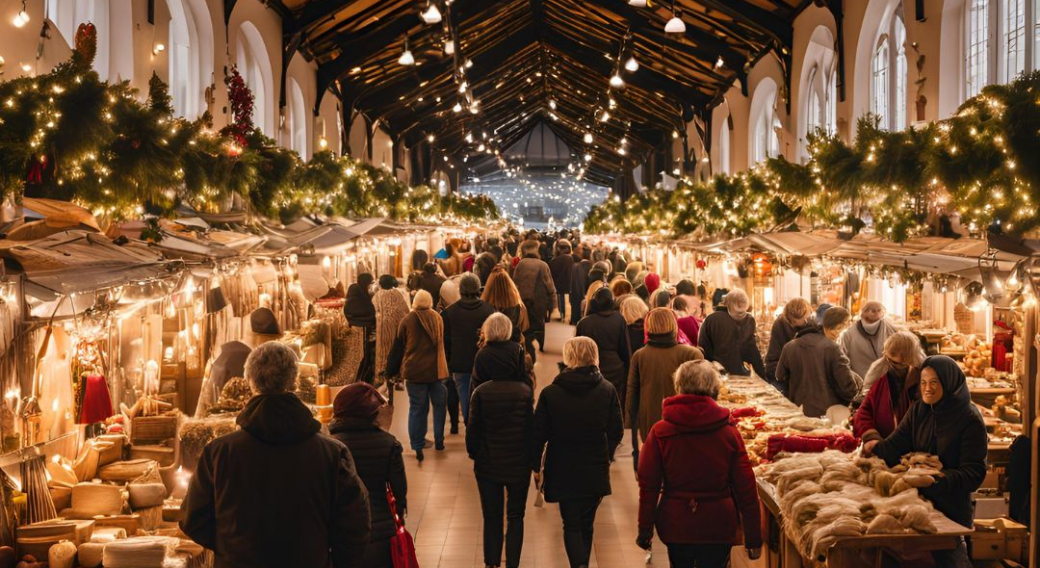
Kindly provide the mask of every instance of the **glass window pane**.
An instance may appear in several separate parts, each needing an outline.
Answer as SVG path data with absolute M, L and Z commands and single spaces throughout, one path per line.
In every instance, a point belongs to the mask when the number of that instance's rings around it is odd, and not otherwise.
M 1026 0 L 1003 0 L 1003 33 L 1002 37 L 1003 75 L 1003 82 L 1010 82 L 1025 70 L 1026 45 L 1027 39 L 1026 14 Z
M 871 112 L 876 115 L 882 128 L 887 128 L 889 124 L 889 50 L 888 39 L 884 38 L 876 51 L 872 63 L 872 77 Z
M 988 66 L 989 0 L 971 0 L 968 10 L 967 34 L 966 89 L 966 96 L 970 98 L 978 94 L 988 81 Z
M 901 18 L 895 18 L 893 25 L 894 48 L 895 53 L 893 85 L 894 87 L 893 100 L 894 107 L 892 129 L 901 130 L 907 126 L 907 72 L 905 43 L 906 39 L 906 31 Z

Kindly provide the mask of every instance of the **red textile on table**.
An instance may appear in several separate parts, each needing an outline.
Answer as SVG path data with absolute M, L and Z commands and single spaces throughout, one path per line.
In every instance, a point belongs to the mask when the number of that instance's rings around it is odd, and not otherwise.
M 781 452 L 820 453 L 828 449 L 833 449 L 848 453 L 854 451 L 859 445 L 859 439 L 846 433 L 811 436 L 777 434 L 770 437 L 767 443 L 766 459 L 771 460 Z
M 97 374 L 87 374 L 84 381 L 84 393 L 78 420 L 78 424 L 90 424 L 103 421 L 113 415 L 112 405 L 107 382 L 104 376 Z
M 731 416 L 736 419 L 747 417 L 753 417 L 762 416 L 765 412 L 755 407 L 742 407 L 742 408 L 731 409 Z

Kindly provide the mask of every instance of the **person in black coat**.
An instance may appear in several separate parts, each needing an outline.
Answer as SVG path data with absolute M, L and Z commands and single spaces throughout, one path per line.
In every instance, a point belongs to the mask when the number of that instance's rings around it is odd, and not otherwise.
M 524 531 L 524 516 L 531 474 L 527 456 L 527 444 L 531 437 L 533 421 L 533 390 L 528 378 L 523 357 L 523 346 L 511 340 L 513 324 L 505 315 L 495 313 L 481 327 L 486 343 L 477 356 L 482 383 L 473 390 L 466 436 L 467 451 L 473 460 L 484 520 L 483 536 L 484 562 L 485 566 L 500 566 L 503 547 L 503 512 L 507 522 L 506 541 L 506 568 L 519 567 Z
M 623 435 L 623 420 L 618 395 L 613 385 L 604 379 L 598 368 L 599 357 L 595 342 L 586 337 L 576 337 L 566 342 L 563 349 L 565 369 L 540 394 L 535 412 L 530 460 L 537 484 L 543 486 L 546 502 L 558 502 L 563 523 L 565 548 L 572 568 L 588 566 L 592 545 L 594 518 L 603 497 L 611 494 L 609 466 Z M 542 458 L 544 454 L 544 485 L 541 485 Z
M 566 308 L 568 303 L 564 295 L 573 295 L 571 282 L 573 274 L 574 262 L 571 245 L 569 241 L 561 239 L 555 243 L 555 255 L 550 262 L 550 270 L 556 291 L 560 321 L 566 321 Z
M 419 289 L 425 290 L 430 293 L 433 300 L 433 305 L 438 307 L 440 300 L 440 290 L 447 278 L 437 273 L 437 264 L 430 262 L 424 265 L 422 274 L 417 283 Z
M 577 324 L 576 337 L 590 337 L 598 347 L 600 369 L 605 378 L 612 383 L 619 395 L 623 408 L 631 352 L 628 327 L 625 318 L 614 309 L 614 297 L 608 288 L 602 288 L 595 293 L 588 309 L 588 315 Z
M 444 345 L 450 371 L 458 393 L 464 422 L 469 415 L 469 397 L 471 376 L 478 347 L 480 329 L 484 322 L 496 311 L 480 298 L 481 282 L 475 274 L 467 273 L 459 281 L 460 300 L 454 303 L 441 313 L 444 327 Z M 458 433 L 458 422 L 451 424 L 451 433 Z
M 407 507 L 407 484 L 402 445 L 394 436 L 382 430 L 377 424 L 378 414 L 387 401 L 374 387 L 365 383 L 354 383 L 344 388 L 338 393 L 334 402 L 333 420 L 329 427 L 331 436 L 346 445 L 353 458 L 357 474 L 368 490 L 371 521 L 371 530 L 367 548 L 358 568 L 393 568 L 390 553 L 390 540 L 396 531 L 396 524 L 390 512 L 386 494 L 386 487 L 389 482 L 396 500 L 398 514 L 403 520 Z
M 972 402 L 964 373 L 952 358 L 940 355 L 928 357 L 923 363 L 920 384 L 921 399 L 914 404 L 892 434 L 886 440 L 868 442 L 864 447 L 864 455 L 875 454 L 885 460 L 890 467 L 898 464 L 904 455 L 914 452 L 924 452 L 938 456 L 943 465 L 942 476 L 935 478 L 933 485 L 920 489 L 921 495 L 931 501 L 938 510 L 955 522 L 969 528 L 973 526 L 973 510 L 971 494 L 981 486 L 987 471 L 988 436 L 981 414 Z M 957 549 L 933 552 L 937 566 L 960 568 L 972 566 L 962 541 Z
M 587 281 L 592 265 L 590 258 L 591 251 L 587 245 L 579 245 L 576 249 L 573 255 L 573 261 L 571 281 L 569 286 L 570 292 L 569 302 L 571 307 L 570 320 L 570 325 L 576 325 L 581 318 L 581 304 L 584 298 L 584 295 L 587 290 Z
M 360 328 L 363 338 L 363 352 L 362 359 L 357 372 L 355 380 L 372 383 L 375 377 L 375 337 L 376 313 L 372 298 L 371 288 L 375 277 L 370 273 L 363 273 L 358 275 L 357 282 L 348 287 L 344 309 L 345 316 L 350 326 Z

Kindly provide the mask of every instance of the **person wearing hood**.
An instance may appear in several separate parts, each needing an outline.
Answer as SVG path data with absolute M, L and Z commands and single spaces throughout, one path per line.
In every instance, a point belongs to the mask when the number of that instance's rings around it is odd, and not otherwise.
M 882 358 L 873 364 L 864 378 L 864 388 L 867 392 L 853 419 L 853 433 L 865 441 L 886 439 L 891 434 L 910 408 L 919 398 L 920 369 L 926 357 L 919 339 L 912 332 L 900 331 L 889 337 L 885 342 Z
M 387 376 L 399 376 L 404 380 L 410 403 L 408 419 L 408 429 L 410 446 L 416 453 L 417 460 L 422 462 L 430 405 L 433 405 L 433 424 L 435 448 L 439 451 L 444 451 L 444 428 L 447 409 L 446 405 L 447 391 L 445 382 L 449 375 L 444 345 L 444 331 L 441 316 L 434 310 L 432 297 L 424 290 L 420 290 L 413 299 L 412 310 L 402 321 L 387 366 Z
M 637 545 L 649 551 L 654 529 L 666 545 L 672 566 L 678 568 L 726 568 L 733 546 L 743 544 L 751 561 L 760 558 L 762 543 L 760 508 L 755 478 L 741 434 L 731 419 L 729 411 L 716 403 L 722 383 L 712 364 L 702 360 L 684 362 L 674 373 L 675 396 L 665 399 L 661 419 L 650 431 L 639 459 L 638 476 L 640 490 Z
M 583 292 L 587 290 L 589 282 L 589 276 L 592 266 L 590 258 L 591 251 L 587 245 L 582 244 L 578 246 L 573 254 L 574 260 L 572 271 L 569 297 L 571 310 L 569 323 L 572 325 L 576 325 L 583 315 L 581 307 L 583 298 Z
M 533 388 L 527 373 L 522 346 L 511 340 L 513 325 L 505 315 L 496 313 L 484 321 L 481 331 L 486 343 L 477 354 L 476 371 L 482 382 L 473 389 L 466 435 L 466 447 L 474 466 L 484 519 L 483 534 L 484 565 L 492 567 L 500 567 L 503 551 L 503 514 L 507 525 L 505 537 L 506 568 L 519 567 L 524 531 L 524 516 L 531 475 L 527 454 L 533 420 Z
M 376 328 L 375 367 L 377 375 L 385 377 L 385 373 L 389 354 L 395 340 L 400 323 L 409 312 L 408 300 L 406 294 L 399 290 L 397 280 L 393 275 L 385 274 L 379 278 L 379 289 L 372 300 L 376 313 Z
M 444 341 L 445 351 L 448 358 L 448 367 L 457 390 L 464 422 L 469 415 L 469 402 L 471 376 L 477 351 L 481 326 L 496 311 L 480 298 L 480 282 L 478 277 L 470 272 L 460 278 L 459 289 L 462 298 L 444 310 L 441 315 L 444 323 Z M 451 433 L 458 433 L 458 424 L 456 419 L 451 426 Z
M 885 317 L 886 313 L 885 308 L 879 301 L 868 301 L 863 304 L 860 313 L 860 319 L 844 333 L 840 340 L 840 344 L 847 357 L 853 370 L 861 376 L 865 376 L 873 363 L 882 357 L 882 353 L 885 340 L 898 331 Z
M 571 243 L 567 240 L 561 239 L 555 243 L 555 254 L 550 263 L 550 270 L 555 288 L 559 313 L 560 322 L 566 320 L 566 308 L 568 304 L 566 297 L 571 296 L 571 282 L 574 265 Z
M 604 376 L 616 389 L 620 397 L 621 406 L 623 409 L 627 390 L 626 384 L 631 354 L 627 324 L 624 317 L 614 309 L 614 297 L 608 288 L 601 288 L 595 293 L 588 309 L 588 315 L 578 322 L 575 334 L 578 337 L 588 337 L 596 343 L 598 349 L 600 370 Z
M 365 272 L 358 275 L 356 283 L 349 286 L 344 307 L 344 312 L 349 325 L 361 333 L 363 340 L 363 356 L 355 377 L 356 381 L 372 383 L 376 375 L 375 337 L 376 313 L 370 289 L 374 281 L 373 274 Z
M 971 495 L 981 486 L 987 472 L 988 436 L 982 415 L 972 402 L 965 375 L 954 360 L 943 355 L 927 357 L 922 364 L 920 383 L 921 400 L 915 402 L 891 435 L 883 441 L 872 440 L 864 443 L 864 455 L 877 455 L 891 467 L 897 465 L 906 454 L 922 452 L 938 456 L 942 464 L 942 473 L 932 477 L 931 484 L 919 489 L 920 494 L 951 520 L 970 529 L 973 525 L 973 507 Z M 972 567 L 964 542 L 960 542 L 957 549 L 933 552 L 937 567 L 968 568 Z
M 788 384 L 781 381 L 777 381 L 775 377 L 777 364 L 784 346 L 795 338 L 797 331 L 809 323 L 812 312 L 810 304 L 804 298 L 794 298 L 786 303 L 783 309 L 782 315 L 775 320 L 771 328 L 770 341 L 765 359 L 765 380 L 786 396 Z
M 623 436 L 623 419 L 618 394 L 612 384 L 604 379 L 598 368 L 599 358 L 596 342 L 586 337 L 576 337 L 563 344 L 563 360 L 565 367 L 552 383 L 544 388 L 539 395 L 535 412 L 529 465 L 535 473 L 535 484 L 544 488 L 545 501 L 558 504 L 563 523 L 565 548 L 571 568 L 588 567 L 591 552 L 595 514 L 604 496 L 611 495 L 610 464 Z M 544 473 L 541 468 L 544 451 Z M 544 485 L 540 481 L 544 474 Z
M 297 357 L 290 347 L 275 341 L 254 348 L 245 363 L 245 377 L 255 393 L 236 420 L 241 430 L 217 438 L 205 446 L 189 485 L 182 509 L 185 516 L 179 525 L 186 535 L 215 554 L 215 568 L 306 566 L 310 567 L 361 568 L 370 531 L 369 494 L 357 474 L 350 452 L 342 443 L 320 434 L 321 427 L 305 404 L 292 392 L 297 376 Z
M 443 285 L 447 279 L 436 271 L 438 270 L 436 263 L 431 262 L 424 265 L 422 274 L 418 281 L 418 290 L 423 290 L 429 293 L 433 301 L 433 306 L 438 306 L 440 302 L 440 293 Z
M 388 482 L 395 498 L 398 513 L 403 519 L 407 510 L 407 481 L 401 444 L 393 435 L 381 429 L 377 424 L 379 413 L 388 401 L 373 387 L 365 383 L 354 383 L 343 388 L 336 396 L 333 407 L 333 419 L 329 426 L 331 436 L 346 445 L 354 461 L 357 474 L 367 489 L 369 496 L 371 531 L 365 553 L 358 566 L 362 568 L 393 568 L 389 542 L 396 532 L 396 526 L 385 497 Z
M 680 344 L 677 339 L 678 327 L 673 312 L 666 308 L 655 308 L 646 316 L 646 329 L 649 334 L 648 344 L 633 354 L 628 378 L 625 415 L 631 428 L 638 431 L 641 440 L 645 440 L 653 425 L 661 419 L 662 402 L 675 394 L 672 377 L 677 369 L 686 362 L 705 358 L 699 348 Z
M 736 289 L 727 293 L 722 301 L 725 310 L 715 312 L 707 316 L 702 324 L 696 342 L 708 360 L 720 363 L 730 375 L 748 375 L 747 364 L 761 377 L 765 377 L 765 370 L 756 340 L 757 331 L 755 319 L 748 311 L 749 301 L 747 294 L 741 289 Z
M 630 296 L 622 301 L 620 306 L 619 311 L 625 319 L 629 336 L 629 343 L 630 347 L 634 353 L 645 345 L 646 341 L 645 332 L 645 318 L 649 310 L 645 302 L 635 296 Z
M 521 247 L 522 257 L 513 272 L 513 279 L 526 308 L 529 326 L 525 335 L 526 349 L 532 359 L 537 359 L 533 345 L 535 340 L 539 342 L 539 351 L 544 352 L 546 316 L 556 303 L 556 291 L 549 266 L 539 256 L 539 241 L 527 239 Z
M 798 329 L 795 339 L 783 347 L 776 369 L 775 380 L 787 384 L 788 398 L 795 404 L 801 406 L 805 417 L 819 417 L 826 415 L 829 408 L 835 405 L 847 405 L 857 396 L 862 386 L 862 380 L 850 368 L 848 360 L 831 337 L 848 317 L 848 313 L 844 308 L 836 307 L 825 312 L 822 326 L 808 324 Z

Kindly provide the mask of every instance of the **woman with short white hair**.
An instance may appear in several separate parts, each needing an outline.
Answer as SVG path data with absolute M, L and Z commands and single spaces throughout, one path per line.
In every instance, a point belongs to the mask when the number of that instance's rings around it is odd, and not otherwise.
M 865 376 L 873 363 L 882 357 L 884 344 L 887 339 L 899 330 L 887 320 L 885 306 L 878 301 L 865 301 L 861 307 L 859 320 L 842 335 L 839 341 L 839 345 L 849 360 L 852 370 L 860 376 Z
M 720 363 L 730 375 L 749 375 L 748 365 L 759 376 L 764 378 L 766 373 L 762 357 L 757 345 L 757 331 L 755 319 L 749 312 L 750 303 L 747 294 L 740 288 L 728 292 L 721 302 L 726 309 L 712 313 L 702 323 L 696 343 L 702 350 L 706 359 Z
M 755 479 L 740 432 L 730 420 L 730 411 L 718 405 L 716 400 L 721 388 L 721 380 L 712 363 L 704 360 L 694 360 L 682 364 L 674 373 L 675 395 L 663 401 L 663 418 L 651 428 L 639 458 L 638 475 L 640 490 L 637 545 L 649 551 L 654 529 L 667 547 L 671 565 L 675 567 L 723 568 L 728 565 L 731 548 L 742 543 L 753 561 L 760 556 L 762 543 L 759 504 Z M 744 529 L 741 543 L 738 527 Z
M 594 519 L 602 498 L 611 493 L 609 466 L 623 435 L 622 415 L 618 394 L 612 384 L 604 379 L 598 368 L 599 355 L 596 343 L 588 337 L 577 337 L 565 342 L 563 350 L 565 369 L 541 393 L 535 410 L 531 467 L 536 473 L 536 484 L 539 480 L 544 450 L 544 492 L 546 501 L 559 504 L 564 530 L 564 542 L 571 568 L 588 566 L 592 544 Z

